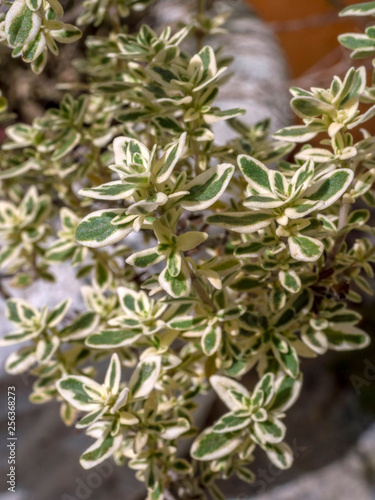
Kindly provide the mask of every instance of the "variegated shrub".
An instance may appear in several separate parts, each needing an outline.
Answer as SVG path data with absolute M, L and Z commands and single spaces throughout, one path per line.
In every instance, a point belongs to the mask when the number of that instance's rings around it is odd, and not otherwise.
M 260 447 L 280 470 L 292 466 L 293 454 L 285 440 L 287 432 L 284 417 L 303 389 L 301 358 L 322 355 L 328 350 L 351 350 L 367 347 L 370 337 L 360 327 L 361 317 L 352 305 L 361 301 L 361 292 L 372 294 L 375 231 L 367 207 L 375 207 L 375 142 L 364 127 L 375 115 L 375 87 L 368 86 L 365 67 L 350 68 L 342 79 L 335 76 L 329 89 L 292 89 L 291 107 L 301 122 L 270 135 L 269 119 L 251 126 L 238 118 L 243 109 L 219 109 L 216 100 L 221 84 L 225 81 L 228 58 L 204 43 L 206 36 L 221 32 L 227 14 L 208 17 L 200 0 L 197 12 L 176 32 L 167 27 L 160 33 L 141 23 L 133 34 L 124 20 L 133 11 L 145 10 L 151 0 L 84 0 L 77 24 L 101 26 L 100 36 L 85 37 L 86 57 L 74 62 L 85 80 L 72 84 L 73 95 L 64 95 L 58 108 L 49 109 L 30 124 L 15 121 L 4 96 L 0 93 L 0 123 L 6 123 L 6 139 L 0 151 L 0 241 L 1 292 L 7 300 L 5 311 L 14 328 L 1 341 L 2 346 L 21 344 L 8 358 L 5 369 L 13 375 L 29 371 L 35 378 L 30 400 L 38 405 L 56 399 L 61 405 L 61 418 L 95 440 L 81 456 L 81 465 L 87 469 L 111 457 L 135 470 L 137 478 L 145 483 L 148 500 L 224 498 L 215 481 L 234 475 L 250 483 L 256 478 L 251 470 L 254 448 Z M 48 50 L 58 55 L 57 43 L 73 42 L 82 34 L 77 28 L 60 20 L 64 12 L 58 0 L 14 0 L 0 20 L 0 42 L 10 47 L 39 73 L 45 65 Z M 85 308 L 72 308 L 70 299 L 41 310 L 11 294 L 12 287 L 25 287 L 38 280 L 53 281 L 63 262 L 75 269 Z M 339 39 L 355 59 L 375 54 L 375 27 L 368 27 L 365 33 L 344 34 Z M 216 393 L 228 409 L 224 415 L 212 415 L 208 428 L 201 428 L 196 416 L 199 401 L 204 408 L 208 392 Z M 213 123 L 225 120 L 237 135 L 225 144 L 217 144 Z M 375 2 L 347 7 L 341 15 L 375 15 Z M 249 389 L 246 376 L 251 371 L 260 379 Z M 179 442 L 189 440 L 190 453 L 182 453 Z M 98 373 L 102 360 L 107 372 Z

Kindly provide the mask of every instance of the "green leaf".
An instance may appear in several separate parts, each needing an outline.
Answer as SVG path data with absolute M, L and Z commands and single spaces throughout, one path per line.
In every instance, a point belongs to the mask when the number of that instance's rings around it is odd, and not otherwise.
M 64 13 L 64 11 L 59 1 L 57 0 L 47 0 L 53 11 L 56 15 L 58 17 L 63 17 Z
M 185 145 L 186 137 L 187 133 L 183 133 L 179 139 L 177 143 L 173 144 L 165 153 L 160 160 L 155 163 L 151 169 L 152 175 L 154 175 L 157 183 L 161 183 L 166 181 L 170 176 L 176 164 L 180 158 L 183 152 Z
M 190 452 L 191 456 L 197 460 L 209 461 L 224 457 L 228 455 L 238 447 L 241 441 L 240 437 L 235 433 L 226 433 L 218 434 L 217 432 L 213 432 L 212 428 L 208 428 L 199 435 L 192 445 Z
M 349 225 L 353 225 L 357 227 L 362 225 L 366 223 L 369 219 L 370 217 L 370 213 L 368 210 L 364 209 L 358 209 L 360 210 L 355 210 L 351 212 L 348 218 L 348 223 Z
M 209 112 L 204 114 L 203 117 L 204 121 L 208 124 L 211 125 L 218 122 L 218 121 L 227 120 L 234 118 L 237 116 L 244 115 L 246 112 L 246 110 L 239 108 L 234 108 L 226 110 L 215 109 L 211 108 Z
M 5 32 L 7 36 L 7 41 L 11 47 L 16 47 L 25 45 L 37 37 L 42 23 L 42 17 L 40 12 L 35 12 L 29 9 L 25 1 L 23 0 L 15 0 L 6 15 L 5 22 Z
M 43 338 L 38 341 L 37 345 L 36 352 L 38 363 L 44 363 L 50 360 L 53 356 L 57 350 L 60 344 L 60 340 L 57 336 L 53 336 L 46 339 Z
M 10 333 L 6 335 L 0 339 L 0 346 L 6 346 L 24 342 L 32 339 L 38 337 L 38 336 L 40 332 L 37 330 L 33 330 L 31 331 L 27 330 L 25 331 L 21 331 Z
M 104 406 L 100 408 L 93 411 L 89 413 L 84 417 L 76 424 L 76 428 L 78 429 L 82 429 L 87 427 L 91 425 L 101 418 L 100 417 L 107 411 L 107 408 L 108 407 Z
M 35 165 L 32 161 L 28 161 L 21 164 L 22 165 L 18 165 L 10 166 L 12 167 L 0 171 L 0 179 L 8 179 L 20 176 L 25 173 L 31 170 L 38 170 L 36 163 Z
M 299 277 L 295 271 L 280 271 L 279 274 L 279 280 L 282 286 L 291 293 L 296 293 L 300 291 L 301 287 L 301 281 Z
M 335 324 L 324 330 L 324 333 L 327 339 L 329 348 L 339 351 L 342 351 L 358 349 L 362 349 L 368 346 L 370 342 L 370 338 L 368 334 L 362 330 L 350 324 Z
M 185 459 L 181 458 L 177 458 L 172 464 L 172 470 L 178 474 L 190 474 L 192 471 L 192 467 L 189 461 Z
M 4 268 L 11 264 L 12 260 L 18 259 L 17 258 L 20 253 L 22 249 L 21 249 L 20 245 L 16 244 L 15 245 L 11 245 L 5 246 L 0 250 L 0 268 Z
M 42 53 L 46 46 L 46 39 L 44 34 L 41 30 L 38 35 L 32 40 L 25 45 L 23 47 L 22 53 L 22 57 L 23 61 L 27 62 L 31 62 L 37 59 Z
M 266 421 L 258 422 L 254 422 L 254 431 L 259 439 L 264 443 L 280 443 L 284 439 L 286 432 L 286 427 L 278 418 L 269 416 Z
M 245 408 L 245 401 L 250 399 L 250 394 L 244 386 L 238 382 L 230 378 L 218 375 L 214 375 L 210 377 L 210 382 L 215 391 L 221 399 L 226 405 L 230 410 L 240 410 Z
M 98 394 L 97 399 L 100 399 L 102 393 L 100 384 L 97 383 L 90 378 L 85 376 L 67 376 L 57 381 L 56 387 L 61 396 L 72 406 L 78 410 L 89 412 L 98 409 L 98 403 L 92 397 L 92 393 L 87 391 L 87 388 Z
M 161 360 L 160 356 L 147 356 L 137 366 L 130 379 L 129 386 L 133 400 L 147 397 L 153 389 L 158 379 L 161 368 Z
M 63 301 L 49 312 L 48 316 L 46 321 L 49 327 L 53 327 L 55 326 L 62 320 L 70 306 L 72 301 L 71 299 L 67 299 Z
M 229 285 L 231 289 L 236 291 L 241 292 L 249 291 L 260 286 L 263 286 L 259 279 L 256 279 L 245 276 L 241 276 L 241 277 L 237 279 L 234 281 Z
M 274 334 L 272 338 L 275 347 L 273 350 L 275 356 L 282 367 L 288 375 L 294 378 L 298 377 L 299 371 L 299 359 L 296 350 L 289 343 L 284 341 L 283 337 L 280 335 Z
M 322 115 L 328 114 L 335 113 L 335 108 L 331 105 L 317 99 L 313 97 L 308 96 L 304 97 L 296 97 L 291 100 L 291 106 L 294 112 L 301 118 L 311 118 Z
M 37 361 L 35 350 L 35 346 L 30 346 L 19 349 L 17 352 L 12 353 L 7 359 L 5 364 L 5 368 L 6 372 L 10 374 L 15 375 L 22 373 L 30 369 L 33 364 Z
M 77 146 L 81 139 L 81 135 L 78 131 L 73 128 L 67 128 L 62 135 L 58 137 L 57 146 L 53 153 L 51 157 L 52 160 L 55 161 L 59 160 L 65 156 Z
M 270 177 L 270 171 L 263 163 L 256 159 L 250 156 L 244 155 L 240 155 L 238 158 L 238 165 L 241 171 L 249 185 L 259 193 L 268 193 L 273 194 L 271 186 Z
M 77 246 L 74 242 L 66 241 L 58 241 L 50 247 L 45 254 L 45 258 L 47 262 L 62 262 L 72 258 Z
M 110 389 L 112 394 L 117 394 L 119 389 L 121 378 L 121 364 L 118 356 L 115 352 L 111 358 L 109 366 L 106 373 L 104 384 L 108 389 Z
M 223 415 L 215 424 L 212 429 L 214 432 L 221 433 L 233 432 L 237 430 L 242 429 L 249 426 L 251 422 L 251 417 L 238 416 L 235 412 L 230 412 Z
M 347 128 L 350 130 L 365 122 L 369 120 L 375 116 L 375 106 L 370 107 L 365 113 L 362 114 L 349 124 L 348 124 Z
M 208 238 L 208 234 L 203 232 L 197 231 L 187 231 L 177 237 L 177 249 L 181 252 L 189 251 L 197 247 L 204 242 Z
M 87 449 L 80 459 L 81 466 L 85 469 L 89 469 L 94 467 L 100 463 L 104 461 L 117 451 L 117 450 L 121 445 L 123 438 L 122 433 L 114 437 L 109 434 L 104 439 L 100 439 L 94 443 L 91 447 Z
M 174 329 L 178 330 L 185 331 L 195 328 L 195 327 L 200 325 L 205 320 L 205 316 L 180 316 L 175 319 L 171 320 L 168 324 L 168 327 Z
M 294 206 L 286 208 L 284 214 L 290 219 L 298 219 L 305 216 L 314 211 L 320 209 L 324 207 L 324 201 L 316 201 L 308 200 L 304 198 L 299 198 L 294 204 Z
M 136 186 L 132 184 L 125 184 L 120 180 L 116 180 L 118 181 L 113 181 L 94 188 L 84 188 L 79 191 L 79 194 L 87 197 L 102 200 L 120 200 L 128 198 L 133 195 L 136 188 Z
M 272 398 L 274 394 L 274 389 L 275 379 L 273 373 L 266 373 L 259 381 L 256 385 L 253 392 L 251 400 L 254 405 L 257 400 L 259 405 L 260 398 L 262 402 L 262 406 L 267 407 Z M 261 398 L 258 397 L 260 392 Z
M 109 270 L 102 262 L 98 261 L 97 261 L 95 266 L 94 283 L 99 288 L 105 288 L 109 286 L 112 280 L 112 274 Z
M 322 254 L 324 250 L 324 244 L 320 241 L 316 239 L 310 237 L 299 235 L 299 236 L 288 237 L 289 250 L 292 258 L 299 261 L 308 262 L 313 262 L 319 259 Z
M 185 433 L 190 427 L 189 421 L 185 418 L 180 418 L 170 421 L 162 422 L 164 421 L 158 422 L 163 426 L 163 430 L 160 435 L 162 439 L 171 440 L 177 439 L 177 438 Z
M 249 234 L 257 231 L 271 224 L 272 220 L 274 219 L 274 215 L 264 212 L 258 211 L 260 212 L 230 212 L 217 214 L 207 217 L 206 221 L 211 224 L 223 227 L 226 229 L 241 233 L 245 233 Z
M 122 208 L 114 210 L 100 210 L 87 215 L 78 225 L 75 232 L 75 237 L 77 242 L 87 247 L 96 248 L 114 244 L 118 242 L 130 234 L 133 230 L 132 220 L 126 224 L 114 225 L 111 223 L 113 219 L 123 212 Z
M 375 41 L 369 38 L 366 34 L 354 33 L 346 33 L 338 37 L 340 44 L 349 49 L 354 50 L 366 49 L 370 48 L 375 50 Z
M 16 323 L 20 323 L 22 322 L 22 318 L 20 314 L 19 308 L 20 304 L 19 300 L 15 299 L 8 299 L 6 303 L 6 307 L 7 311 L 6 312 L 7 317 L 11 322 Z
M 222 194 L 225 190 L 231 179 L 234 172 L 234 166 L 229 164 L 221 164 L 210 168 L 190 181 L 184 188 L 185 191 L 189 191 L 189 194 L 184 196 L 180 201 L 180 205 L 185 209 L 191 211 L 205 210 L 211 206 L 215 201 L 219 199 Z
M 181 253 L 177 251 L 173 251 L 168 255 L 167 262 L 167 267 L 169 275 L 173 278 L 174 278 L 179 275 L 181 271 L 182 259 Z
M 60 331 L 59 336 L 65 341 L 82 339 L 86 337 L 98 326 L 99 318 L 96 313 L 92 311 L 88 311 L 78 316 L 71 324 L 64 328 Z
M 213 326 L 208 328 L 205 332 L 202 337 L 201 344 L 203 351 L 207 356 L 211 356 L 217 351 L 220 346 L 222 335 L 221 328 L 218 326 L 215 327 Z
M 162 288 L 170 295 L 175 298 L 184 297 L 190 294 L 191 286 L 191 278 L 189 270 L 187 264 L 182 260 L 181 271 L 177 276 L 173 277 L 170 273 L 167 267 L 165 268 L 159 276 L 159 283 Z
M 340 169 L 333 172 L 331 172 L 325 175 L 317 182 L 306 190 L 303 195 L 306 199 L 313 201 L 318 201 L 325 202 L 318 208 L 321 209 L 326 208 L 330 206 L 343 195 L 348 188 L 353 178 L 354 172 L 349 169 Z
M 293 462 L 293 455 L 292 451 L 289 446 L 285 443 L 280 443 L 276 444 L 267 444 L 264 448 L 270 461 L 277 467 L 282 470 L 290 468 Z
M 302 374 L 297 379 L 287 376 L 282 377 L 277 380 L 275 388 L 275 394 L 272 402 L 269 409 L 273 411 L 283 412 L 290 408 L 295 402 L 299 396 L 302 386 Z
M 52 37 L 58 42 L 63 44 L 75 42 L 81 38 L 82 34 L 81 30 L 75 26 L 70 24 L 64 24 L 63 28 L 58 30 L 52 30 L 51 33 Z
M 30 304 L 25 301 L 22 299 L 15 299 L 18 303 L 18 309 L 21 320 L 21 321 L 25 321 L 38 317 L 38 310 Z
M 258 195 L 252 195 L 246 198 L 243 203 L 247 208 L 254 209 L 264 209 L 264 210 L 276 208 L 282 206 L 284 203 L 284 201 L 279 199 L 277 196 L 273 195 L 267 193 L 266 195 L 262 194 Z
M 120 300 L 120 304 L 124 311 L 132 316 L 132 312 L 133 313 L 137 311 L 137 302 L 140 297 L 140 293 L 130 288 L 124 287 L 119 287 L 117 290 L 118 295 Z
M 113 149 L 115 157 L 115 165 L 124 165 L 128 166 L 134 164 L 141 165 L 145 171 L 148 167 L 148 163 L 150 159 L 150 152 L 146 146 L 141 143 L 141 142 L 129 137 L 125 137 L 116 137 L 113 143 Z
M 304 161 L 311 160 L 318 163 L 323 163 L 335 160 L 335 155 L 331 151 L 321 148 L 305 148 L 294 156 L 299 159 Z
M 343 9 L 339 14 L 341 17 L 346 16 L 370 16 L 375 15 L 375 4 L 374 0 L 369 2 L 359 3 L 358 4 L 350 5 Z
M 144 268 L 156 264 L 161 261 L 165 259 L 165 255 L 157 253 L 156 247 L 148 249 L 144 250 L 135 253 L 126 259 L 126 263 L 136 267 Z
M 42 4 L 42 0 L 26 0 L 26 3 L 29 9 L 33 11 L 37 11 L 40 8 Z
M 303 125 L 299 125 L 295 126 L 291 126 L 281 129 L 272 135 L 274 138 L 280 140 L 288 141 L 292 142 L 303 143 L 307 142 L 311 140 L 318 134 L 320 130 L 315 128 Z M 323 126 L 321 130 L 324 130 Z
M 121 347 L 134 344 L 142 335 L 142 331 L 137 329 L 133 330 L 104 330 L 99 333 L 90 335 L 85 342 L 87 346 L 92 348 L 103 349 L 108 349 Z
M 255 474 L 245 467 L 244 466 L 242 467 L 237 467 L 235 471 L 239 479 L 245 482 L 250 483 L 254 483 L 256 478 Z
M 208 428 L 200 434 L 194 442 L 191 448 L 191 455 L 194 459 L 202 461 L 210 461 L 219 459 L 228 455 L 236 449 L 241 444 L 241 440 L 238 434 L 234 433 L 220 433 L 213 432 L 212 428 Z

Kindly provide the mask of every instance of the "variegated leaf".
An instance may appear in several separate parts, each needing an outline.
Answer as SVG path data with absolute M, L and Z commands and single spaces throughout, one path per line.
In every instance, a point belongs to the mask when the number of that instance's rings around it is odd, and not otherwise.
M 78 243 L 88 247 L 95 248 L 101 247 L 114 244 L 118 242 L 130 234 L 133 230 L 133 225 L 131 221 L 125 224 L 117 225 L 112 225 L 112 220 L 122 212 L 122 209 L 116 209 L 112 210 L 100 210 L 87 215 L 78 225 L 75 232 L 75 237 Z
M 71 405 L 78 410 L 89 412 L 98 409 L 98 405 L 102 394 L 101 386 L 90 378 L 85 376 L 66 376 L 58 381 L 56 385 L 57 389 L 62 397 Z M 93 399 L 93 394 L 97 394 L 96 399 Z
M 141 330 L 132 329 L 120 330 L 109 330 L 109 329 L 91 335 L 86 339 L 85 344 L 89 347 L 99 349 L 112 349 L 125 346 L 134 344 L 137 340 L 141 338 L 142 334 Z
M 192 457 L 197 460 L 204 461 L 212 461 L 227 456 L 237 448 L 241 442 L 241 439 L 237 433 L 217 433 L 212 430 L 212 428 L 208 428 L 196 438 L 192 446 L 190 452 Z
M 238 382 L 230 378 L 219 375 L 214 375 L 210 377 L 210 382 L 215 391 L 228 408 L 232 410 L 239 410 L 244 408 L 246 400 L 250 400 L 250 394 L 244 386 Z
M 84 452 L 80 458 L 80 462 L 81 466 L 85 469 L 89 469 L 94 467 L 108 458 L 120 447 L 123 439 L 123 437 L 121 434 L 114 436 L 108 434 L 104 439 L 100 439 L 97 441 L 89 448 Z
M 7 35 L 7 41 L 11 47 L 15 47 L 22 46 L 30 42 L 36 38 L 41 27 L 42 21 L 42 16 L 41 12 L 31 10 L 28 6 L 25 0 L 15 0 L 7 13 L 5 20 L 5 32 Z
M 133 373 L 129 382 L 129 386 L 131 393 L 133 399 L 138 399 L 146 397 L 152 391 L 159 376 L 161 368 L 161 358 L 158 356 L 149 356 L 145 358 L 138 364 L 136 369 Z
M 233 165 L 227 164 L 221 164 L 210 168 L 196 177 L 185 186 L 184 185 L 184 190 L 189 191 L 189 194 L 184 196 L 179 203 L 185 209 L 191 211 L 204 210 L 210 207 L 215 201 L 219 199 L 229 183 L 234 171 Z
M 121 377 L 121 366 L 120 359 L 116 353 L 112 355 L 109 366 L 107 370 L 104 383 L 107 388 L 110 389 L 112 394 L 117 394 L 119 388 Z
M 233 432 L 244 428 L 249 426 L 251 422 L 250 416 L 242 415 L 236 415 L 236 412 L 230 412 L 223 415 L 215 424 L 212 429 L 214 432 L 221 433 Z
M 299 261 L 308 262 L 313 262 L 319 259 L 322 254 L 324 250 L 324 244 L 320 241 L 314 238 L 299 235 L 297 236 L 289 237 L 288 241 L 291 257 Z
M 267 212 L 262 212 L 228 212 L 212 215 L 206 218 L 208 223 L 222 227 L 226 229 L 241 233 L 249 234 L 257 231 L 270 225 L 275 216 Z
M 104 184 L 95 188 L 84 188 L 79 191 L 79 194 L 87 197 L 102 200 L 118 200 L 125 199 L 129 197 L 135 192 L 136 186 L 128 183 L 124 183 L 120 180 L 116 181 L 112 181 L 106 184 Z

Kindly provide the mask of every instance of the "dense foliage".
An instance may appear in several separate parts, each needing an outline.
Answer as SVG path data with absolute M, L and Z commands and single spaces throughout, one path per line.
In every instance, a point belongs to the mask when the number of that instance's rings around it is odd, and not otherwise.
M 319 356 L 327 351 L 366 348 L 370 338 L 358 325 L 362 318 L 349 304 L 361 302 L 360 290 L 372 294 L 368 279 L 373 277 L 374 247 L 369 207 L 375 207 L 375 140 L 362 126 L 375 115 L 375 105 L 364 110 L 360 104 L 375 104 L 375 87 L 367 85 L 365 67 L 351 68 L 342 80 L 335 76 L 329 89 L 292 89 L 291 107 L 302 122 L 269 135 L 269 120 L 251 126 L 236 117 L 244 113 L 241 109 L 221 110 L 215 103 L 229 59 L 203 43 L 206 36 L 220 32 L 227 16 L 206 17 L 202 0 L 195 15 L 175 33 L 168 27 L 158 34 L 145 24 L 130 34 L 124 21 L 131 11 L 146 8 L 150 0 L 85 0 L 77 24 L 112 25 L 108 36 L 86 37 L 86 58 L 75 62 L 88 91 L 64 96 L 58 108 L 51 108 L 30 124 L 19 123 L 7 109 L 7 100 L 0 94 L 0 120 L 7 123 L 6 140 L 1 149 L 0 256 L 1 276 L 13 287 L 26 287 L 37 280 L 53 281 L 63 261 L 72 265 L 81 284 L 85 311 L 72 310 L 70 300 L 40 310 L 20 298 L 7 297 L 7 316 L 16 328 L 1 340 L 1 346 L 26 343 L 7 358 L 6 369 L 11 375 L 29 371 L 35 376 L 31 401 L 38 404 L 60 400 L 62 418 L 95 440 L 80 458 L 82 466 L 89 469 L 112 455 L 120 466 L 126 463 L 146 485 L 149 499 L 223 497 L 215 481 L 235 474 L 249 483 L 255 479 L 250 467 L 255 447 L 260 447 L 279 469 L 291 467 L 293 453 L 285 441 L 284 413 L 297 399 L 303 384 L 299 358 Z M 75 42 L 81 35 L 79 28 L 62 22 L 63 10 L 58 0 L 14 0 L 0 22 L 0 39 L 38 73 L 44 69 L 48 51 L 58 55 L 57 43 Z M 204 430 L 196 427 L 195 412 L 211 387 L 229 409 Z M 355 59 L 375 55 L 375 27 L 369 27 L 364 34 L 345 34 L 339 39 Z M 217 145 L 212 124 L 225 119 L 237 136 L 223 145 Z M 375 2 L 347 7 L 342 15 L 375 15 Z M 238 381 L 252 369 L 260 379 L 251 392 Z M 194 438 L 189 458 L 178 453 L 180 440 Z M 108 368 L 103 380 L 96 370 L 102 360 Z M 196 39 L 197 53 L 187 51 Z

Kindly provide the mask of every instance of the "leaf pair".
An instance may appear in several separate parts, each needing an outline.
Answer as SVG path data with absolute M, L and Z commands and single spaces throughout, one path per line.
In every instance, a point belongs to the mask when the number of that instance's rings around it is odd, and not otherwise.
M 276 221 L 281 225 L 280 236 L 287 236 L 291 255 L 294 259 L 308 262 L 317 260 L 321 255 L 324 249 L 323 243 L 313 238 L 288 229 L 288 219 L 295 220 L 300 219 L 314 211 L 325 209 L 335 203 L 348 188 L 353 178 L 353 171 L 349 169 L 341 169 L 329 172 L 314 182 L 314 166 L 312 162 L 307 162 L 299 168 L 290 181 L 281 172 L 270 170 L 258 160 L 249 156 L 243 155 L 238 158 L 239 167 L 248 184 L 252 194 L 244 201 L 244 205 L 254 212 L 228 212 L 207 217 L 208 222 L 236 232 L 249 234 L 269 226 L 272 222 Z
M 291 450 L 282 441 L 285 434 L 285 427 L 281 420 L 282 412 L 289 408 L 294 403 L 298 396 L 301 388 L 301 380 L 297 380 L 287 376 L 281 377 L 276 381 L 273 374 L 269 373 L 262 377 L 251 395 L 242 384 L 226 377 L 215 375 L 210 378 L 211 384 L 219 396 L 231 411 L 223 416 L 210 428 L 205 430 L 194 442 L 191 451 L 193 458 L 200 460 L 215 460 L 233 453 L 244 439 L 243 432 L 248 429 L 252 438 L 264 449 L 272 462 L 281 469 L 289 467 L 292 461 Z

